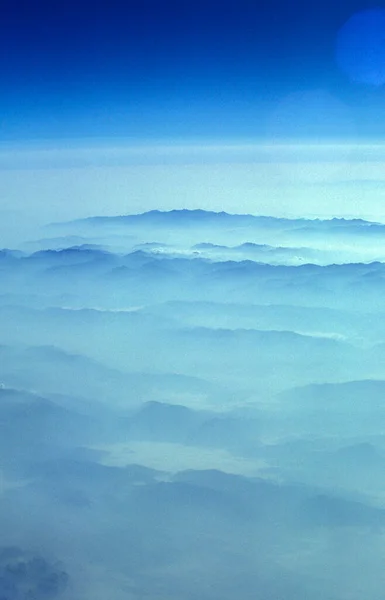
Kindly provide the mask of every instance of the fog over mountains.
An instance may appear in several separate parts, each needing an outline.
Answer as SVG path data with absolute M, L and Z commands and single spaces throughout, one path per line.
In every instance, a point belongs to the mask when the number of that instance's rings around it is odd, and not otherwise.
M 0 251 L 0 600 L 219 600 L 383 600 L 385 545 L 385 497 L 383 484 L 385 463 L 385 225 L 360 219 L 291 219 L 190 210 L 172 210 L 53 223 L 40 230 L 41 236 Z

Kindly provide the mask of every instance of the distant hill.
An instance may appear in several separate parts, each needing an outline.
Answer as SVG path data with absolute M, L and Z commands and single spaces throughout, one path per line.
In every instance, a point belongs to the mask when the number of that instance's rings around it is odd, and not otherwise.
M 288 228 L 315 228 L 323 230 L 333 229 L 366 228 L 372 227 L 385 232 L 385 225 L 371 222 L 360 219 L 347 219 L 343 218 L 319 219 L 275 217 L 262 215 L 240 214 L 231 214 L 223 211 L 219 212 L 208 211 L 200 209 L 182 209 L 167 211 L 153 210 L 139 214 L 108 216 L 93 216 L 71 222 L 78 224 L 87 224 L 95 226 L 119 224 L 123 225 L 164 226 L 187 226 L 196 225 L 200 227 L 206 224 L 212 225 L 237 226 L 250 227 L 254 226 L 268 228 L 279 228 L 283 227 Z M 55 225 L 64 225 L 59 223 Z

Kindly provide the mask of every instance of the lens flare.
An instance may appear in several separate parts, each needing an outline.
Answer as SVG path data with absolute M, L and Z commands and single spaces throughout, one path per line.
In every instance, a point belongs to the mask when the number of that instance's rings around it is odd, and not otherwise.
M 355 14 L 343 25 L 338 34 L 336 48 L 336 61 L 341 70 L 354 82 L 376 86 L 382 86 L 385 82 L 385 9 L 374 9 L 359 12 Z

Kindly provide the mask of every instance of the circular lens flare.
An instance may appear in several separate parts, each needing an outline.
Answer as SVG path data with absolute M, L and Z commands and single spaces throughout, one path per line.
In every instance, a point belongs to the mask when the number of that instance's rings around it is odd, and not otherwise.
M 374 9 L 359 12 L 353 15 L 343 26 L 338 33 L 336 48 L 336 61 L 341 70 L 354 82 L 376 86 L 382 86 L 385 82 L 385 9 Z

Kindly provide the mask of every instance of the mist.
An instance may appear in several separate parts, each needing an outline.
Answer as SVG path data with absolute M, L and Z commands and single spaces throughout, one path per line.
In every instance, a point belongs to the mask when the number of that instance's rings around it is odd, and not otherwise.
M 385 356 L 382 296 L 384 285 L 384 224 L 360 219 L 294 219 L 198 210 L 153 211 L 141 214 L 90 217 L 49 224 L 0 253 L 1 286 L 0 305 L 0 485 L 0 590 L 5 600 L 47 599 L 82 600 L 147 598 L 153 600 L 314 598 L 336 600 L 382 599 L 385 511 L 382 478 L 385 461 L 384 418 Z

